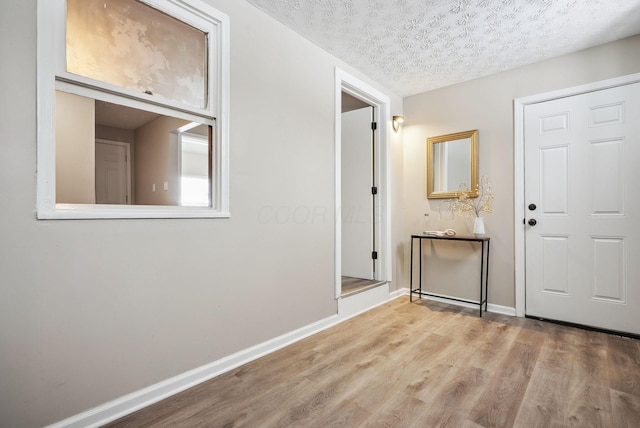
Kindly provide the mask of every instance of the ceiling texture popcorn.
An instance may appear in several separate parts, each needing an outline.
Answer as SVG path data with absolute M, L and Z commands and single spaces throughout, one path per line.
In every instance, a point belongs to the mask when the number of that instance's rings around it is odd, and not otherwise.
M 401 96 L 408 96 L 526 65 L 634 35 L 640 33 L 640 0 L 246 0 L 285 25 Z

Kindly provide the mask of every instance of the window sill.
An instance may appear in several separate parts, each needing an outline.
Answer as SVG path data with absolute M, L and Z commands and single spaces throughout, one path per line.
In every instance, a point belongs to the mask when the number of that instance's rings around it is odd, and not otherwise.
M 230 218 L 230 212 L 218 210 L 207 207 L 152 206 L 107 205 L 73 204 L 56 204 L 55 208 L 51 209 L 39 209 L 37 212 L 37 219 L 126 219 L 181 218 Z

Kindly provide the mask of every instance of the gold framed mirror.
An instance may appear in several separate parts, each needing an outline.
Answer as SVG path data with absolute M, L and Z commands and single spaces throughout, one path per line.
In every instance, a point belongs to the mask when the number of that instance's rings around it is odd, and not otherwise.
M 427 199 L 445 199 L 457 197 L 457 191 L 462 189 L 462 185 L 469 190 L 468 197 L 478 197 L 478 130 L 467 131 L 427 138 L 427 163 L 426 167 L 427 177 Z

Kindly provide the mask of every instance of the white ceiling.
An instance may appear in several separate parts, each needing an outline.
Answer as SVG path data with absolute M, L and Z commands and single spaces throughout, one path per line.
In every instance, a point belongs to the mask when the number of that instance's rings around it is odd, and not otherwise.
M 407 96 L 450 85 L 580 50 L 640 33 L 640 0 L 246 0 L 287 26 L 401 96 Z

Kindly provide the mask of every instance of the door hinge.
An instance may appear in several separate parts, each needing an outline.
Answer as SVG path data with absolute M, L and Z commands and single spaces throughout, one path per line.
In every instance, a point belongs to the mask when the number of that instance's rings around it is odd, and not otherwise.
M 375 131 L 377 128 L 377 124 L 376 122 L 372 122 L 371 125 L 371 129 Z
M 372 254 L 372 258 L 373 260 L 377 260 L 378 256 L 378 255 L 377 251 L 373 251 Z
M 372 195 L 376 195 L 378 192 L 377 186 L 376 188 L 375 186 L 371 188 L 371 191 Z

